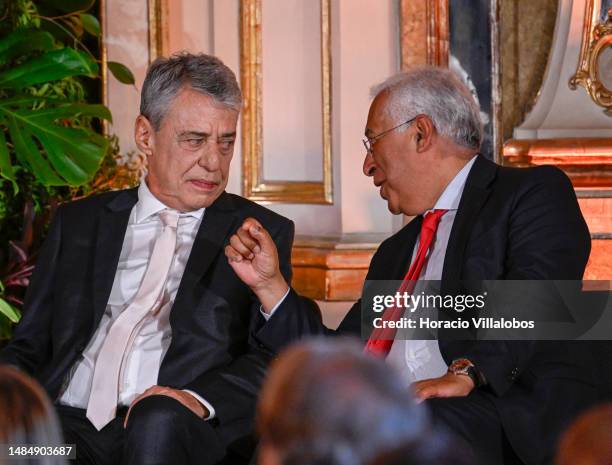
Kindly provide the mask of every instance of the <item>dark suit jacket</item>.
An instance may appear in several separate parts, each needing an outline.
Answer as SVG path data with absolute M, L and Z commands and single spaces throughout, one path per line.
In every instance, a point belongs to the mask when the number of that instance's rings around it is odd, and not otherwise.
M 238 196 L 223 193 L 205 212 L 181 281 L 171 313 L 172 341 L 159 370 L 158 385 L 194 390 L 212 404 L 216 411 L 216 419 L 212 421 L 224 441 L 228 444 L 248 434 L 252 429 L 256 397 L 268 363 L 278 347 L 290 341 L 294 335 L 308 333 L 310 326 L 320 326 L 320 315 L 294 302 L 298 297 L 292 292 L 266 324 L 260 313 L 260 304 L 248 287 L 241 282 L 229 265 L 223 251 L 230 237 L 247 217 L 254 217 L 268 230 L 277 245 L 282 273 L 289 282 L 291 277 L 290 256 L 294 230 L 293 223 L 269 210 Z M 0 361 L 16 365 L 32 375 L 44 386 L 52 399 L 56 399 L 68 372 L 85 348 L 98 325 L 109 297 L 130 213 L 137 200 L 137 189 L 106 193 L 60 206 L 50 228 L 27 293 L 22 320 L 17 326 L 12 339 L 0 354 Z M 282 341 L 275 345 L 276 335 L 282 335 Z
M 479 155 L 466 182 L 449 239 L 443 269 L 441 287 L 442 293 L 453 295 L 461 292 L 461 280 L 581 280 L 590 253 L 590 237 L 569 179 L 557 168 L 548 166 L 526 169 L 501 167 Z M 439 347 L 447 365 L 457 358 L 468 357 L 486 377 L 489 391 L 511 444 L 522 459 L 529 464 L 538 463 L 551 453 L 560 431 L 581 410 L 597 399 L 592 353 L 587 343 L 495 341 L 472 342 L 440 340 Z M 366 280 L 401 280 L 409 265 L 422 220 L 418 217 L 397 233 L 383 242 L 371 262 Z M 361 309 L 358 301 L 337 330 L 341 333 L 359 333 L 361 329 Z

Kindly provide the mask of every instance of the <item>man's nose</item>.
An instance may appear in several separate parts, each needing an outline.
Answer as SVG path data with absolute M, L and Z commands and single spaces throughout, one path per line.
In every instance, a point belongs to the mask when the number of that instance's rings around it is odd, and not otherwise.
M 369 152 L 367 152 L 364 160 L 363 167 L 363 172 L 366 176 L 370 177 L 374 175 L 376 169 L 372 154 Z
M 220 154 L 216 144 L 207 144 L 207 146 L 202 152 L 198 161 L 199 165 L 204 168 L 208 171 L 215 171 L 219 169 L 220 163 Z

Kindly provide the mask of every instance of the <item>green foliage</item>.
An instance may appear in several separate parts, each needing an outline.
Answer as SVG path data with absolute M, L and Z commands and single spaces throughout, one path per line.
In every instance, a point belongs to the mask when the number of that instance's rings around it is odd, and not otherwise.
M 19 309 L 3 298 L 5 290 L 4 286 L 0 280 L 0 340 L 10 338 L 12 325 L 18 322 L 21 317 L 21 313 Z
M 0 296 L 0 314 L 4 315 L 11 323 L 17 323 L 22 315 L 19 310 L 4 299 Z M 1 281 L 0 284 L 0 295 L 4 293 L 4 287 Z
M 122 64 L 117 62 L 109 61 L 107 64 L 109 69 L 117 80 L 122 83 L 127 84 L 135 84 L 135 79 L 133 73 L 126 66 Z
M 98 57 L 101 37 L 99 21 L 96 17 L 97 5 L 95 0 L 0 0 L 0 279 L 4 281 L 6 288 L 0 283 L 0 339 L 6 336 L 11 324 L 16 320 L 37 247 L 42 240 L 51 211 L 57 204 L 70 199 L 76 193 L 87 193 L 101 166 L 108 166 L 108 159 L 115 160 L 118 151 L 117 142 L 102 134 L 103 121 L 112 121 L 110 110 L 98 103 L 100 94 L 100 61 Z M 133 74 L 123 65 L 114 62 L 108 69 L 122 82 L 133 84 Z
M 93 36 L 98 37 L 101 31 L 99 22 L 95 16 L 88 14 L 84 14 L 80 13 L 78 17 L 83 27 L 83 29 Z

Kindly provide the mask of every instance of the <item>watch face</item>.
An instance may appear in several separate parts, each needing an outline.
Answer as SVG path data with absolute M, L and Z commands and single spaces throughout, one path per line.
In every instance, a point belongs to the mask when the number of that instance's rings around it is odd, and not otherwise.
M 469 360 L 465 359 L 459 359 L 454 361 L 453 361 L 450 367 L 450 370 L 454 373 L 466 373 L 469 368 L 473 366 L 473 365 Z

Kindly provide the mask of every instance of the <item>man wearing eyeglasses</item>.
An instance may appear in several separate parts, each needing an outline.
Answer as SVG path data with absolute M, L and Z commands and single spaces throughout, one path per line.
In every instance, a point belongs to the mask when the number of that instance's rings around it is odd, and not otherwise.
M 450 71 L 426 66 L 390 78 L 376 87 L 365 130 L 364 174 L 371 178 L 392 213 L 416 217 L 410 223 L 381 244 L 371 262 L 366 280 L 403 280 L 408 283 L 440 280 L 442 294 L 457 294 L 461 280 L 582 280 L 590 249 L 590 236 L 568 177 L 552 166 L 523 169 L 501 167 L 479 154 L 483 133 L 479 109 L 467 87 Z M 366 351 L 383 357 L 400 371 L 419 399 L 427 402 L 436 420 L 466 440 L 485 463 L 510 463 L 540 464 L 550 462 L 557 439 L 562 429 L 577 413 L 597 399 L 594 376 L 595 368 L 585 347 L 561 342 L 544 343 L 509 341 L 412 341 L 372 336 L 367 342 Z M 361 334 L 361 301 L 354 305 L 336 332 Z M 235 241 L 225 250 L 230 259 L 239 262 L 256 246 L 255 240 Z

